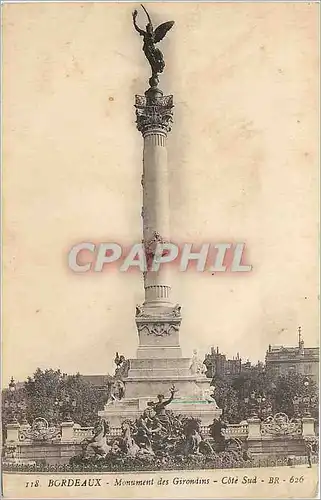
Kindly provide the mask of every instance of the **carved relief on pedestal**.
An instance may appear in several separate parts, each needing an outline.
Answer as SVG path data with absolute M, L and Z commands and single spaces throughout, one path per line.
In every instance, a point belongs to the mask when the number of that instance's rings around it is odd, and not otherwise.
M 162 311 L 157 311 L 156 313 L 147 308 L 145 310 L 144 306 L 136 305 L 136 320 L 137 328 L 139 333 L 144 331 L 148 335 L 153 335 L 157 337 L 165 337 L 179 331 L 181 320 L 181 306 L 177 304 L 176 306 L 171 307 L 167 307 Z
M 137 128 L 143 135 L 152 130 L 161 130 L 166 134 L 170 132 L 173 119 L 173 114 L 172 110 L 173 106 L 173 96 L 146 96 L 136 95 L 135 99 L 136 115 L 136 120 Z
M 137 324 L 137 328 L 139 332 L 146 330 L 147 334 L 149 335 L 153 335 L 157 337 L 162 337 L 170 335 L 174 332 L 179 330 L 179 325 L 170 323 L 171 322 L 161 323 L 156 323 L 152 322 L 150 323 L 145 323 Z

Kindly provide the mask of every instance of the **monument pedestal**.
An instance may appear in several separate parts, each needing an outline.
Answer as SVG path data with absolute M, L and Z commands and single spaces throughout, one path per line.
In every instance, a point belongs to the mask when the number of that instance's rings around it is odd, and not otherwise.
M 156 399 L 154 398 L 124 398 L 123 400 L 117 401 L 106 405 L 104 409 L 97 414 L 108 421 L 112 429 L 119 429 L 122 422 L 129 419 L 134 421 L 139 418 L 149 402 Z M 172 411 L 177 415 L 181 415 L 193 417 L 201 420 L 201 425 L 205 427 L 209 426 L 213 421 L 214 418 L 218 418 L 222 414 L 222 410 L 218 408 L 216 404 L 205 401 L 189 399 L 187 398 L 176 398 L 167 406 L 168 410 Z
M 203 375 L 198 374 L 192 375 L 190 371 L 191 361 L 189 358 L 167 358 L 160 359 L 154 358 L 152 359 L 136 359 L 130 360 L 130 369 L 128 373 L 128 377 L 124 380 L 126 389 L 125 396 L 130 398 L 137 397 L 150 397 L 154 398 L 159 394 L 167 395 L 171 386 L 175 385 L 176 390 L 178 391 L 176 395 L 180 398 L 191 397 L 198 400 L 205 399 L 211 382 Z
M 125 385 L 125 397 L 120 400 L 116 400 L 106 404 L 104 410 L 99 412 L 99 416 L 107 420 L 112 428 L 120 428 L 123 421 L 128 419 L 136 420 L 148 406 L 150 402 L 155 402 L 158 394 L 163 394 L 165 399 L 169 399 L 169 389 L 174 385 L 177 391 L 174 398 L 166 408 L 178 415 L 190 416 L 201 420 L 201 425 L 206 427 L 211 424 L 214 418 L 218 418 L 223 412 L 210 397 L 210 381 L 204 374 L 196 373 L 191 373 L 192 360 L 188 358 L 161 358 L 161 348 L 155 348 L 160 350 L 155 358 L 131 359 L 127 378 L 122 378 Z

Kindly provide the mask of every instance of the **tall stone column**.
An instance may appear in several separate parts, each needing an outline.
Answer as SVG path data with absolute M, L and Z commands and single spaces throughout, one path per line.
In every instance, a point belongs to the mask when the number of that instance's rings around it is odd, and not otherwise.
M 206 426 L 222 413 L 210 394 L 210 380 L 204 375 L 202 363 L 195 359 L 183 358 L 180 347 L 179 332 L 181 321 L 181 306 L 172 304 L 170 296 L 170 276 L 168 264 L 161 264 L 158 270 L 151 267 L 158 244 L 170 242 L 170 219 L 168 170 L 166 141 L 173 119 L 173 95 L 165 96 L 158 87 L 159 81 L 158 74 L 162 73 L 165 67 L 163 55 L 156 45 L 174 25 L 174 20 L 160 24 L 155 30 L 147 10 L 142 6 L 148 19 L 146 31 L 138 26 L 136 20 L 138 13 L 135 9 L 132 16 L 135 29 L 143 38 L 143 51 L 151 67 L 152 73 L 149 83 L 150 87 L 143 95 L 136 95 L 135 103 L 137 127 L 143 138 L 143 173 L 142 177 L 143 195 L 143 241 L 147 263 L 147 268 L 144 273 L 144 282 L 145 298 L 142 305 L 136 306 L 136 322 L 139 339 L 139 345 L 136 358 L 131 358 L 126 366 L 128 370 L 123 379 L 126 393 L 122 399 L 107 403 L 103 411 L 98 414 L 108 420 L 112 426 L 120 428 L 121 422 L 129 418 L 137 419 L 142 412 L 158 394 L 170 395 L 175 393 L 175 397 L 171 400 L 170 407 L 175 413 L 201 419 L 202 425 Z
M 171 304 L 170 295 L 170 276 L 168 264 L 161 264 L 158 271 L 151 270 L 151 266 L 158 244 L 170 242 L 170 218 L 168 168 L 166 143 L 168 134 L 171 130 L 173 101 L 173 95 L 166 96 L 156 87 L 152 87 L 143 96 L 137 95 L 135 105 L 136 109 L 137 127 L 142 134 L 144 142 L 143 151 L 143 173 L 142 177 L 143 195 L 143 207 L 142 211 L 143 225 L 143 241 L 147 264 L 147 270 L 144 274 L 145 301 L 142 306 L 137 306 L 136 315 L 136 321 L 139 337 L 138 358 L 181 357 L 178 332 L 181 321 L 180 306 Z

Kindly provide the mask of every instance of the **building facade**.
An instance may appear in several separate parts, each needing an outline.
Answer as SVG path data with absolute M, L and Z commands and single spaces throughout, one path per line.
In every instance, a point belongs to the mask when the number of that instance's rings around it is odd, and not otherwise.
M 270 375 L 275 377 L 292 373 L 301 374 L 310 378 L 318 384 L 319 372 L 319 347 L 310 347 L 308 348 L 304 346 L 304 341 L 301 335 L 301 330 L 299 327 L 299 332 L 298 345 L 293 347 L 277 346 L 269 346 L 265 359 L 266 370 Z
M 232 378 L 238 376 L 241 372 L 242 361 L 238 352 L 236 357 L 231 359 L 227 359 L 225 354 L 219 352 L 219 348 L 211 347 L 211 353 L 206 355 L 203 363 L 207 369 L 206 375 L 210 378 L 217 377 L 230 377 Z

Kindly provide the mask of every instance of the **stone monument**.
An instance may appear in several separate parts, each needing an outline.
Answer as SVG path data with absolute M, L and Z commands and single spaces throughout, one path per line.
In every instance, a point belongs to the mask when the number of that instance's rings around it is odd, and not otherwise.
M 170 215 L 169 202 L 169 188 L 166 141 L 173 121 L 173 95 L 166 95 L 158 88 L 159 80 L 158 74 L 163 72 L 165 65 L 162 53 L 155 46 L 174 25 L 173 21 L 166 22 L 154 29 L 149 14 L 143 6 L 148 19 L 148 23 L 145 30 L 140 29 L 136 23 L 137 11 L 132 12 L 134 27 L 143 38 L 143 51 L 151 66 L 152 74 L 149 80 L 150 88 L 143 95 L 136 95 L 135 103 L 137 128 L 143 138 L 143 172 L 142 176 L 143 198 L 143 241 L 148 269 L 144 274 L 145 299 L 142 305 L 136 306 L 136 323 L 139 341 L 136 358 L 130 359 L 122 380 L 125 386 L 123 398 L 111 400 L 99 414 L 108 420 L 112 427 L 119 427 L 124 419 L 137 417 L 158 396 L 172 394 L 168 409 L 177 413 L 189 415 L 201 419 L 203 425 L 208 425 L 222 413 L 210 392 L 210 381 L 205 375 L 206 368 L 198 358 L 195 350 L 192 359 L 182 357 L 179 334 L 182 319 L 180 306 L 171 303 L 169 275 L 166 265 L 161 265 L 157 271 L 151 268 L 158 242 L 162 244 L 170 241 L 169 226 Z

